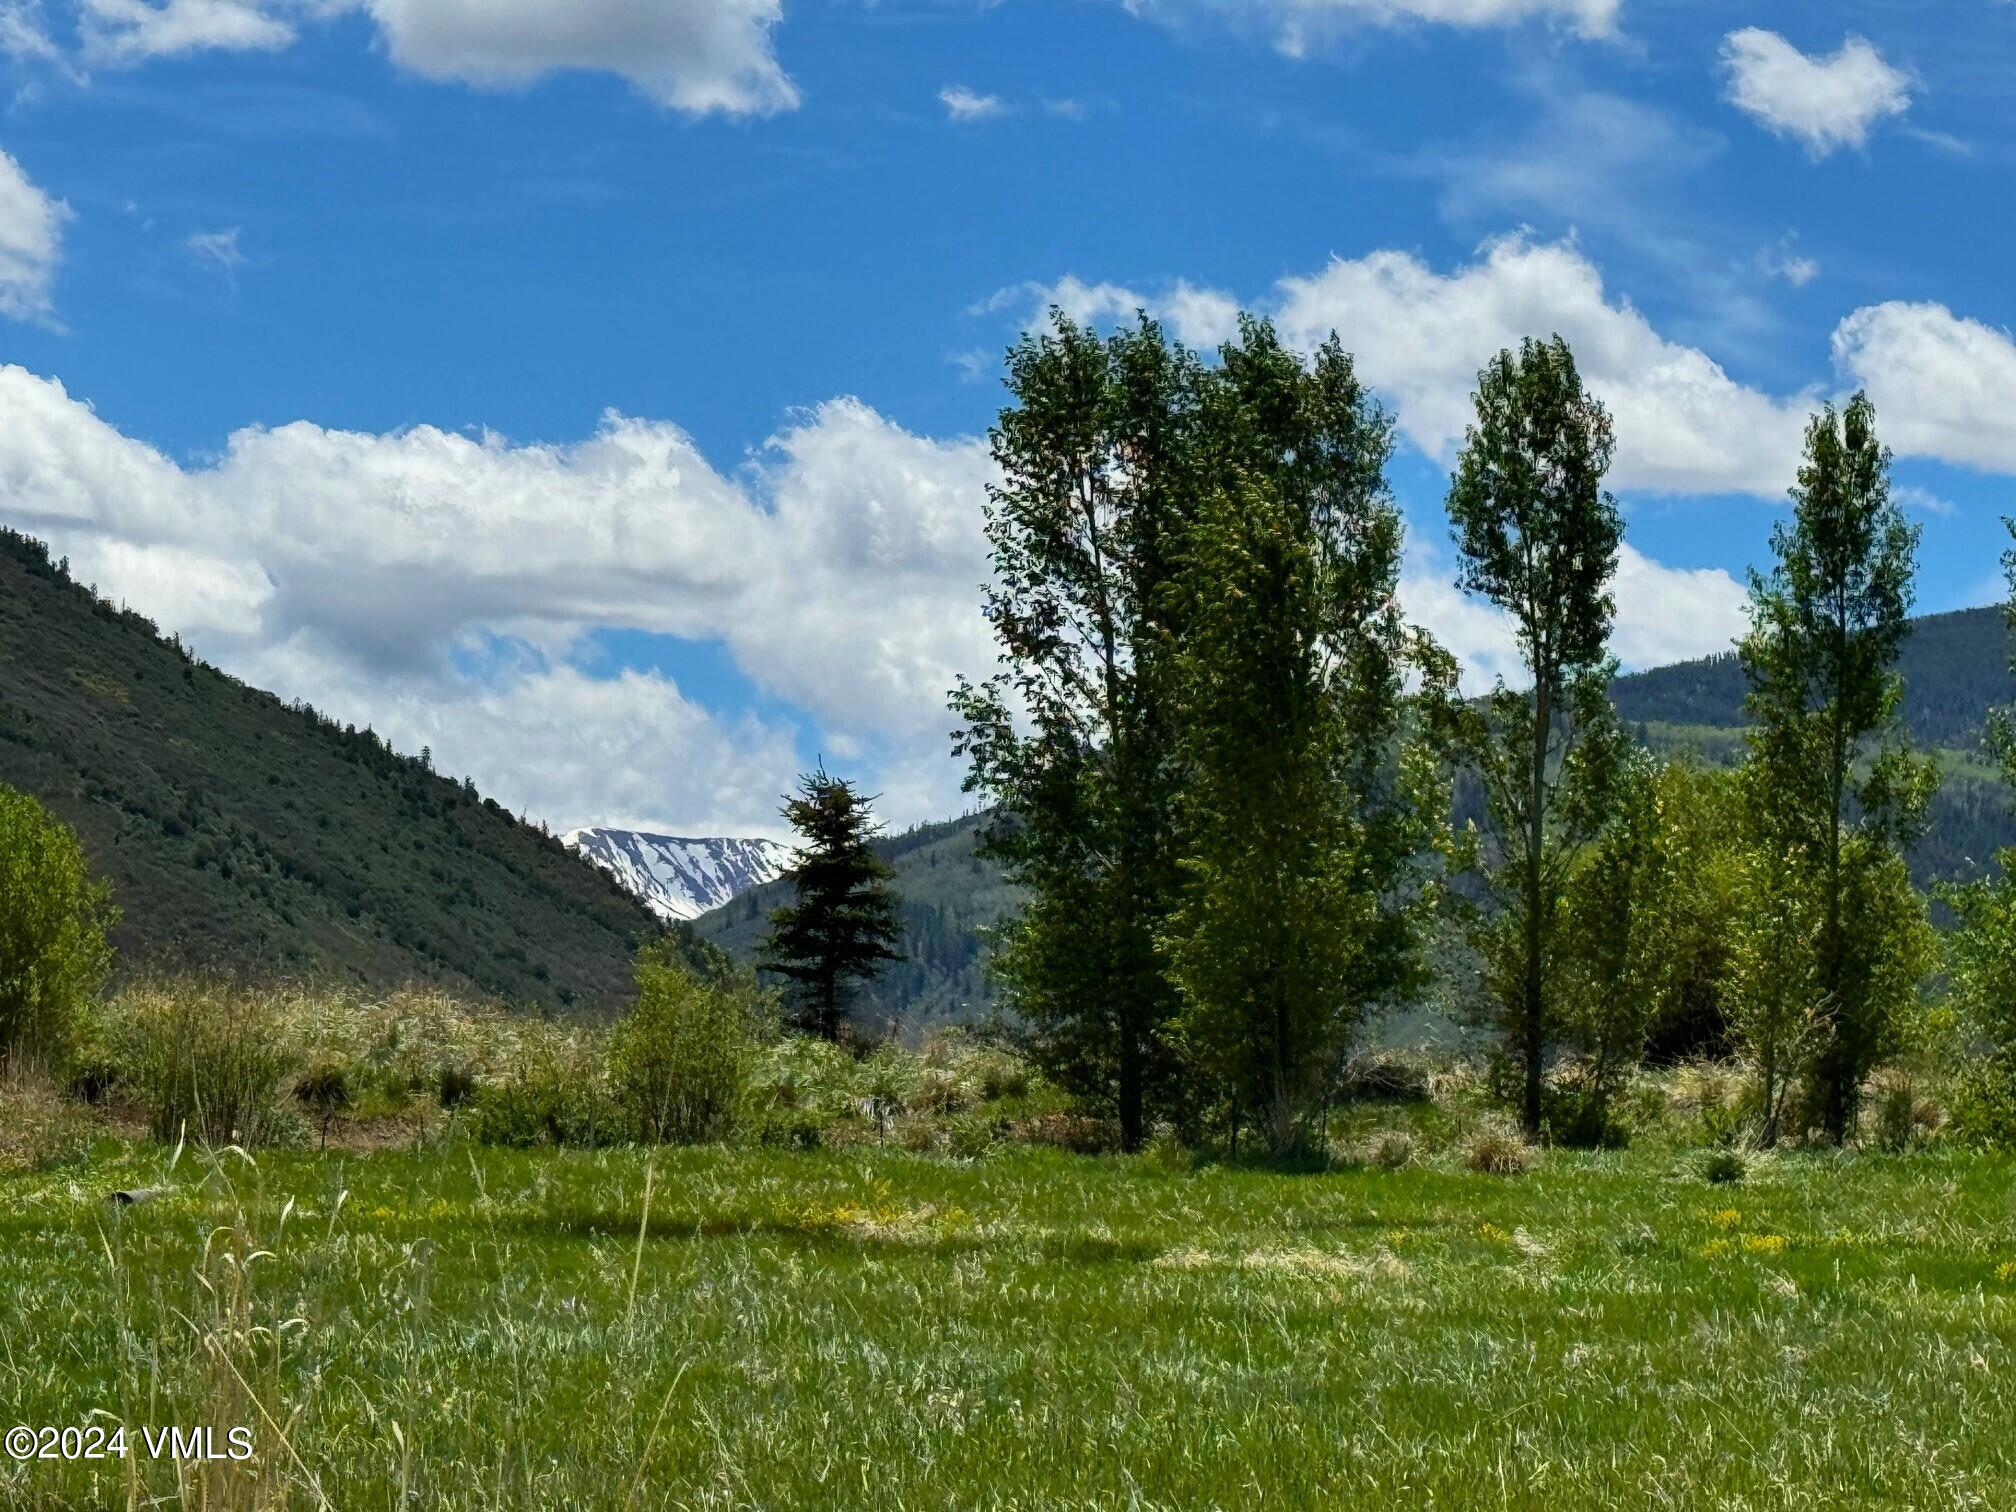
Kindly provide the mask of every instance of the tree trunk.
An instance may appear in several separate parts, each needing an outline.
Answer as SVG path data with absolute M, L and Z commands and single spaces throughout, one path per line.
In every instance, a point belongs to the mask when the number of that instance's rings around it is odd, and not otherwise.
M 1117 1108 L 1122 1149 L 1130 1153 L 1138 1151 L 1144 1141 L 1144 1069 L 1145 1055 L 1138 1024 L 1123 1022 L 1120 1042 Z
M 1538 1137 L 1541 1131 L 1544 1060 L 1543 1005 L 1543 853 L 1545 834 L 1545 770 L 1551 715 L 1551 688 L 1544 675 L 1536 678 L 1525 875 L 1525 954 L 1520 1033 L 1524 1081 L 1521 1114 L 1523 1127 L 1528 1137 Z

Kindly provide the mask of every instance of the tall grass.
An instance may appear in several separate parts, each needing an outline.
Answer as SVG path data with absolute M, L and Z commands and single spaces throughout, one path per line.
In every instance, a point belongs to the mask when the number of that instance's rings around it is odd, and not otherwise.
M 0 1505 L 361 1508 L 1430 1506 L 1469 1507 L 1995 1507 L 2016 1504 L 2016 1234 L 2009 1159 L 1957 1151 L 1760 1158 L 1740 1186 L 1712 1186 L 1660 1152 L 1542 1153 L 1524 1178 L 1471 1175 L 1454 1148 L 1402 1169 L 1303 1174 L 1012 1149 L 978 1162 L 871 1148 L 803 1154 L 715 1149 L 181 1156 L 144 1146 L 56 1173 L 0 1177 L 1 1420 L 246 1425 L 259 1449 L 249 1464 L 0 1464 Z M 100 1194 L 136 1184 L 166 1188 L 159 1201 L 114 1215 Z

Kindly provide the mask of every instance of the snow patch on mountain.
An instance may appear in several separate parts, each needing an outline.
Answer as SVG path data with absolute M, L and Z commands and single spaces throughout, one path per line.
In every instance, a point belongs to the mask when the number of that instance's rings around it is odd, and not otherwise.
M 584 827 L 561 836 L 564 842 L 612 875 L 663 920 L 690 920 L 747 890 L 778 877 L 795 854 L 790 846 L 760 838 L 688 838 L 601 827 Z

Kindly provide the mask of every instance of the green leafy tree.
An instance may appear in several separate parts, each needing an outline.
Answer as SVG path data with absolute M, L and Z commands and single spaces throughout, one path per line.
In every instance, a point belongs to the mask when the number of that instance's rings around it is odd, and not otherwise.
M 1820 925 L 1813 909 L 1820 892 L 1811 882 L 1811 859 L 1796 846 L 1780 852 L 1754 845 L 1741 852 L 1736 871 L 1736 910 L 1732 918 L 1726 994 L 1731 1027 L 1757 1078 L 1759 1127 L 1755 1141 L 1764 1148 L 1775 1146 L 1782 1132 L 1789 1098 L 1820 1037 L 1815 945 Z
M 1652 921 L 1669 962 L 1648 1031 L 1647 1058 L 1669 1061 L 1690 1057 L 1727 1054 L 1732 1047 L 1727 990 L 1731 930 L 1737 911 L 1735 892 L 1742 845 L 1742 814 L 1736 773 L 1683 759 L 1662 762 L 1656 777 L 1657 816 L 1667 860 L 1660 908 L 1664 917 Z
M 1856 1124 L 1862 1082 L 1891 1049 L 1917 987 L 1897 974 L 1923 958 L 1924 904 L 1899 888 L 1900 850 L 1919 835 L 1938 776 L 1932 762 L 1909 755 L 1897 715 L 1903 685 L 1894 668 L 1908 626 L 1918 529 L 1908 524 L 1888 491 L 1889 452 L 1876 439 L 1873 406 L 1859 392 L 1838 415 L 1830 404 L 1808 424 L 1805 457 L 1791 492 L 1793 518 L 1773 529 L 1774 568 L 1751 576 L 1751 629 L 1738 648 L 1750 686 L 1747 702 L 1752 832 L 1763 851 L 1789 868 L 1783 887 L 1802 882 L 1815 889 L 1811 1006 L 1817 1027 L 1806 1069 L 1810 1109 L 1829 1140 L 1841 1143 Z
M 1481 866 L 1490 904 L 1476 928 L 1488 1002 L 1485 1011 L 1518 1078 L 1521 1119 L 1529 1136 L 1542 1131 L 1544 1068 L 1561 1031 L 1561 986 L 1555 981 L 1564 889 L 1580 852 L 1605 823 L 1611 782 L 1626 741 L 1606 693 L 1615 669 L 1606 649 L 1614 606 L 1609 591 L 1623 528 L 1613 501 L 1600 485 L 1614 448 L 1611 420 L 1600 403 L 1585 392 L 1568 346 L 1559 336 L 1500 353 L 1479 375 L 1475 411 L 1446 499 L 1461 562 L 1459 584 L 1509 617 L 1531 686 L 1512 689 L 1501 679 L 1486 700 L 1458 711 L 1452 732 L 1454 747 L 1480 777 L 1488 834 Z
M 1994 874 L 1965 884 L 1949 884 L 1938 891 L 1955 915 L 1956 927 L 1946 938 L 1946 963 L 1960 1028 L 1983 1053 L 1972 1058 L 1963 1073 L 1954 1115 L 1962 1133 L 1978 1141 L 2006 1146 L 2016 1144 L 2016 848 L 2004 847 L 1996 853 Z M 1987 735 L 2007 786 L 2016 790 L 2016 718 L 2007 706 L 1991 713 Z M 2001 558 L 2010 592 L 2004 607 L 2005 623 L 2016 632 L 2016 549 Z M 2005 519 L 2005 527 L 2016 536 L 2016 519 Z
M 803 839 L 796 858 L 785 874 L 794 887 L 794 902 L 771 913 L 771 928 L 758 950 L 761 967 L 787 980 L 786 1004 L 795 1026 L 835 1043 L 851 1028 L 849 1012 L 854 991 L 889 962 L 901 959 L 896 947 L 902 938 L 898 899 L 887 883 L 892 871 L 870 846 L 877 829 L 867 800 L 847 781 L 830 777 L 822 766 L 802 779 L 797 796 L 786 801 L 782 813 Z
M 106 935 L 118 918 L 105 885 L 93 878 L 76 835 L 30 796 L 0 784 L 0 1064 L 19 1059 L 52 1060 L 64 1054 L 79 1015 L 107 978 L 113 959 Z
M 1576 1055 L 1573 1104 L 1556 1123 L 1555 1134 L 1577 1144 L 1610 1144 L 1617 1139 L 1612 1104 L 1642 1059 L 1646 1040 L 1674 985 L 1677 963 L 1667 930 L 1689 858 L 1680 851 L 1681 837 L 1668 823 L 1662 799 L 1660 770 L 1649 756 L 1634 750 L 1621 763 L 1613 784 L 1613 812 L 1566 883 L 1561 914 L 1561 1039 Z
M 1184 1005 L 1178 1021 L 1183 1040 L 1235 1122 L 1249 1118 L 1277 1154 L 1305 1143 L 1367 1009 L 1409 997 L 1419 981 L 1418 939 L 1437 884 L 1423 862 L 1445 825 L 1450 795 L 1441 761 L 1405 730 L 1404 673 L 1424 665 L 1438 688 L 1453 683 L 1453 666 L 1403 621 L 1396 599 L 1403 525 L 1383 479 L 1392 430 L 1333 336 L 1307 369 L 1266 324 L 1247 321 L 1208 385 L 1204 414 L 1212 468 L 1177 585 L 1185 634 L 1177 659 L 1185 888 L 1166 940 Z
M 639 1138 L 658 1143 L 696 1143 L 719 1138 L 729 1132 L 743 1094 L 758 1033 L 771 1007 L 750 977 L 741 972 L 704 977 L 669 936 L 640 950 L 636 971 L 637 996 L 631 1009 L 612 1031 L 607 1052 L 610 1084 Z
M 991 488 L 986 520 L 993 574 L 984 605 L 999 646 L 1000 672 L 977 684 L 962 679 L 950 702 L 961 723 L 954 750 L 971 762 L 966 787 L 998 805 L 986 847 L 1029 898 L 1020 919 L 1002 931 L 992 965 L 1037 1062 L 1061 1087 L 1116 1119 L 1124 1147 L 1139 1147 L 1151 1116 L 1185 1115 L 1182 1063 L 1169 1030 L 1180 1000 L 1157 949 L 1181 888 L 1169 659 L 1180 636 L 1170 617 L 1181 545 L 1192 508 L 1198 364 L 1146 319 L 1106 339 L 1054 312 L 1051 330 L 1024 338 L 1009 354 L 1007 383 L 1014 397 L 990 437 L 1001 482 Z

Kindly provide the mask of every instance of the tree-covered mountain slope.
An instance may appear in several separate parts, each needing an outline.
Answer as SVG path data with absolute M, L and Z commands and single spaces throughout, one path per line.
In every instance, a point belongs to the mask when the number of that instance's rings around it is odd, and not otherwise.
M 1978 747 L 1989 708 L 2016 700 L 2016 682 L 2009 673 L 2011 642 L 2001 609 L 1990 606 L 1916 618 L 1902 649 L 1899 668 L 1905 684 L 1903 714 L 1914 742 L 1972 753 Z M 1734 652 L 1636 673 L 1616 680 L 1612 693 L 1622 717 L 1631 722 L 1735 728 L 1743 724 L 1744 675 Z
M 115 935 L 123 971 L 197 966 L 237 976 L 326 975 L 379 987 L 425 979 L 531 1006 L 609 1012 L 627 1000 L 633 945 L 658 927 L 642 903 L 566 846 L 416 759 L 396 754 L 372 733 L 352 731 L 194 661 L 143 618 L 96 599 L 31 539 L 0 531 L 0 782 L 33 794 L 75 828 L 123 914 Z

